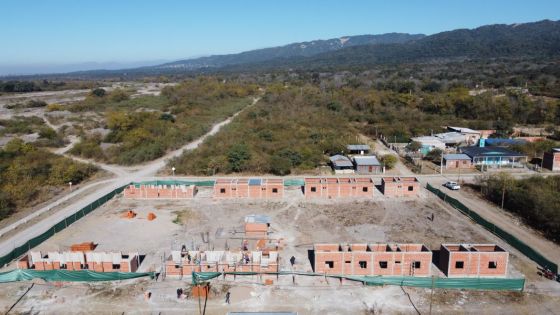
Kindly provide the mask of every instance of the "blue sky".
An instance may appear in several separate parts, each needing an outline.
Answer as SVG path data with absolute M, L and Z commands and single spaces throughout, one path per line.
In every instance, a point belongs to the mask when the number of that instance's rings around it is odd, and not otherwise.
M 165 1 L 121 0 L 117 1 L 45 0 L 0 1 L 0 26 L 2 30 L 0 54 L 0 65 L 61 64 L 89 62 L 125 62 L 153 60 L 172 60 L 201 55 L 231 53 L 301 41 L 339 37 L 344 35 L 375 34 L 390 32 L 401 32 L 430 34 L 458 28 L 471 28 L 487 24 L 526 22 L 548 19 L 558 20 L 560 13 L 560 1 L 477 0 L 465 1 L 450 0 L 442 1 L 419 0 L 415 1 L 334 1 L 328 0 L 272 1 Z

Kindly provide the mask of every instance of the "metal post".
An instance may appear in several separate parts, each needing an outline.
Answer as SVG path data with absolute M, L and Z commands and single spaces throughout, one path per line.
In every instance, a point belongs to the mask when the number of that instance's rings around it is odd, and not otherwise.
M 435 276 L 432 275 L 432 283 L 431 288 L 430 301 L 429 314 L 431 315 L 432 313 L 432 304 L 433 300 L 434 286 Z

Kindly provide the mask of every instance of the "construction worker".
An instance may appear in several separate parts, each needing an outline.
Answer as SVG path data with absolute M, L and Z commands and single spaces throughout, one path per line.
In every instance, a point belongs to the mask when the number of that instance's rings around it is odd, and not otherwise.
M 228 290 L 225 296 L 225 302 L 228 304 L 230 304 L 230 295 L 231 295 L 229 291 Z
M 290 259 L 290 262 L 292 266 L 296 263 L 295 262 L 296 259 L 293 255 Z

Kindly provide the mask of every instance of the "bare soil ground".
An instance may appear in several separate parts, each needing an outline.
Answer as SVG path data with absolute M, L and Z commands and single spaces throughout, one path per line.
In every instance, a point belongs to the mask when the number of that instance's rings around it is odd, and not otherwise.
M 159 270 L 163 257 L 184 244 L 188 247 L 223 249 L 226 245 L 233 248 L 241 245 L 243 217 L 250 214 L 264 214 L 271 217 L 272 237 L 285 239 L 280 261 L 281 270 L 290 270 L 289 257 L 296 256 L 296 270 L 313 271 L 307 254 L 313 243 L 322 242 L 421 242 L 436 250 L 441 242 L 495 242 L 510 250 L 503 242 L 446 207 L 425 190 L 420 197 L 411 199 L 388 199 L 377 192 L 374 200 L 360 200 L 338 201 L 328 200 L 306 201 L 298 190 L 289 190 L 283 201 L 213 200 L 209 189 L 202 187 L 197 199 L 184 201 L 133 201 L 118 197 L 39 246 L 35 250 L 67 250 L 72 243 L 93 241 L 99 244 L 97 250 L 118 251 L 138 251 L 146 256 L 139 271 Z M 274 284 L 265 286 L 259 276 L 230 276 L 212 280 L 212 294 L 207 303 L 207 314 L 223 314 L 229 311 L 296 311 L 303 314 L 423 314 L 429 311 L 430 289 L 391 287 L 365 287 L 358 283 L 318 277 L 297 276 L 294 283 L 291 276 L 272 277 Z M 174 294 L 178 287 L 189 289 L 190 279 L 174 279 L 167 277 L 164 281 L 140 280 L 95 284 L 75 283 L 55 284 L 38 282 L 14 308 L 14 313 L 36 314 L 87 313 L 112 314 L 131 313 L 135 314 L 154 313 L 170 314 L 198 312 L 198 299 L 178 300 Z M 524 273 L 527 279 L 526 289 L 524 293 L 436 290 L 433 299 L 433 312 L 443 314 L 554 314 L 560 307 L 560 284 L 536 277 L 534 264 L 512 249 L 509 276 L 517 277 Z M 0 295 L 0 309 L 7 310 L 32 283 L 1 284 Z M 133 219 L 123 219 L 122 213 L 131 209 L 139 214 Z M 224 304 L 224 293 L 230 290 L 232 305 Z M 153 222 L 146 219 L 149 212 L 155 213 L 157 217 Z M 148 289 L 153 295 L 149 301 L 144 300 L 144 294 Z M 207 233 L 211 237 L 207 243 L 201 237 Z M 432 223 L 428 218 L 433 212 L 436 218 Z M 442 275 L 434 265 L 433 273 Z

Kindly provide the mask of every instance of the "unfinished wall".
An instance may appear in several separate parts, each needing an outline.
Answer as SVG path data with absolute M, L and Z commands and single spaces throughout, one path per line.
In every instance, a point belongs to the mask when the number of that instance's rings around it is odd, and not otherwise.
M 429 276 L 432 258 L 432 252 L 425 246 L 421 244 L 353 244 L 349 245 L 327 244 L 316 244 L 314 247 L 314 269 L 316 273 L 343 275 L 392 275 L 415 276 Z
M 84 270 L 91 270 L 97 272 L 136 272 L 139 266 L 139 254 L 135 253 L 123 254 L 119 252 L 95 252 L 91 251 L 85 252 L 80 251 L 62 252 L 50 252 L 46 253 L 32 251 L 18 261 L 18 268 L 23 269 L 48 270 L 67 270 L 71 271 Z
M 172 251 L 165 264 L 166 276 L 189 276 L 193 272 L 260 272 L 264 273 L 269 272 L 278 272 L 278 263 L 279 257 L 277 251 L 265 251 L 188 251 L 184 252 L 176 251 Z
M 385 196 L 394 197 L 413 197 L 418 195 L 420 190 L 420 185 L 416 177 L 383 177 L 382 180 L 382 191 Z
M 362 197 L 363 198 L 373 197 L 374 186 L 372 178 L 329 177 L 331 178 L 305 178 L 304 194 L 307 199 L 320 198 L 332 199 L 337 198 Z
M 449 277 L 506 277 L 507 271 L 509 257 L 509 253 L 497 245 L 491 244 L 477 244 L 473 245 L 467 244 L 442 244 L 440 252 L 440 266 L 443 272 Z
M 249 179 L 217 179 L 214 185 L 214 192 L 213 194 L 214 198 L 241 198 L 264 199 L 270 199 L 283 198 L 284 194 L 284 187 L 282 179 L 270 179 L 253 178 Z
M 124 197 L 127 199 L 193 199 L 197 191 L 197 187 L 193 185 L 139 185 L 138 187 L 134 185 L 130 185 L 124 189 Z

